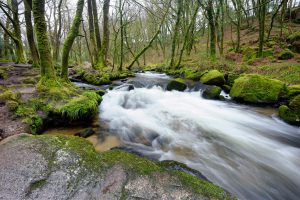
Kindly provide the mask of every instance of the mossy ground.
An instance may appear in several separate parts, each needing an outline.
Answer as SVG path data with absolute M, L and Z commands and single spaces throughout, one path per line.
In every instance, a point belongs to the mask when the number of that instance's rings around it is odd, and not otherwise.
M 15 110 L 15 115 L 22 118 L 24 123 L 29 125 L 31 133 L 36 134 L 40 132 L 45 124 L 44 123 L 48 116 L 53 116 L 57 119 L 61 119 L 67 124 L 70 122 L 88 119 L 92 118 L 96 114 L 98 110 L 98 106 L 102 99 L 100 95 L 95 92 L 91 91 L 84 91 L 70 83 L 61 81 L 48 81 L 41 83 L 42 79 L 37 86 L 38 91 L 36 95 L 25 102 L 20 102 L 20 104 Z

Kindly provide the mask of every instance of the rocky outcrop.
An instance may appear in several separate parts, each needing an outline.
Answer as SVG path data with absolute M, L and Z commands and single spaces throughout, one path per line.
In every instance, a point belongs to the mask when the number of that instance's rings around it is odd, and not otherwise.
M 141 158 L 135 155 L 119 150 L 112 150 L 100 154 L 96 152 L 91 144 L 82 138 L 67 136 L 31 136 L 22 134 L 8 138 L 0 143 L 0 199 L 40 199 L 56 200 L 65 199 L 99 199 L 103 200 L 120 199 L 197 199 L 231 199 L 232 197 L 222 189 L 205 180 L 201 180 L 197 176 L 193 176 L 177 170 L 170 170 L 165 168 L 161 164 Z
M 234 84 L 230 92 L 230 96 L 235 100 L 244 102 L 248 103 L 263 104 L 274 104 L 278 102 L 281 94 L 284 90 L 284 83 L 278 80 L 270 79 L 260 75 L 254 74 L 247 74 L 241 76 L 237 79 L 234 82 Z
M 283 105 L 279 107 L 279 116 L 286 122 L 290 124 L 296 125 L 300 126 L 300 95 L 295 96 L 297 97 L 292 98 L 288 105 Z
M 184 81 L 183 79 L 178 78 L 173 80 L 172 80 L 167 84 L 167 88 L 165 88 L 169 91 L 174 90 L 180 91 L 184 91 L 187 87 L 187 86 Z
M 224 85 L 225 81 L 224 76 L 222 73 L 217 70 L 211 70 L 201 76 L 200 81 L 204 84 L 211 85 L 215 85 L 220 86 Z

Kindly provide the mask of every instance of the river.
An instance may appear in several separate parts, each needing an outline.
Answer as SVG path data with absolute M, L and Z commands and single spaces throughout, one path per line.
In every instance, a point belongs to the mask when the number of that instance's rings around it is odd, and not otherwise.
M 230 100 L 222 101 L 205 100 L 201 96 L 199 91 L 204 86 L 192 82 L 186 92 L 167 91 L 163 89 L 170 78 L 163 74 L 143 73 L 127 82 L 136 86 L 135 90 L 128 91 L 126 83 L 107 93 L 103 98 L 100 108 L 100 120 L 107 124 L 112 135 L 117 136 L 127 148 L 132 149 L 148 157 L 159 160 L 176 160 L 184 163 L 194 169 L 198 170 L 212 182 L 226 189 L 241 199 L 300 199 L 300 127 L 290 126 L 277 118 L 275 109 L 260 108 L 236 104 Z

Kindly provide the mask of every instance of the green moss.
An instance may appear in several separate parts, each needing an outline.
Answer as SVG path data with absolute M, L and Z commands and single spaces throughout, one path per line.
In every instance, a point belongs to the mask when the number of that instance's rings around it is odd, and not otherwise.
M 241 76 L 237 79 L 236 79 L 232 88 L 230 92 L 230 96 L 234 99 L 239 100 L 246 102 L 253 103 L 275 103 L 278 101 L 280 93 L 282 92 L 284 88 L 284 84 L 280 81 L 272 79 L 269 79 L 265 77 L 259 75 L 253 74 L 247 74 L 242 76 Z
M 300 85 L 290 85 L 292 86 L 288 86 L 287 91 L 288 89 L 287 93 L 288 99 L 290 99 L 295 96 L 300 94 Z
M 224 75 L 220 72 L 217 70 L 211 70 L 206 73 L 204 74 L 203 75 L 200 79 L 201 82 L 208 85 L 215 85 L 222 86 L 225 82 Z
M 272 57 L 274 55 L 274 51 L 271 47 L 270 49 L 263 50 L 262 55 L 264 58 L 267 57 Z
M 247 47 L 248 48 L 244 48 L 242 49 L 243 59 L 244 62 L 252 59 L 255 59 L 257 55 L 257 52 L 255 48 Z
M 210 199 L 226 200 L 228 199 L 229 200 L 233 198 L 226 192 L 221 188 L 211 183 L 200 179 L 194 176 L 192 176 L 183 172 L 177 171 L 173 172 L 170 173 L 178 176 L 183 184 L 184 185 L 189 188 L 193 191 L 197 193 L 212 198 Z
M 290 124 L 299 125 L 300 125 L 300 117 L 293 111 L 287 106 L 285 105 L 283 105 L 279 107 L 279 114 L 280 118 L 281 118 L 286 122 Z
M 185 78 L 195 80 L 195 81 L 200 79 L 201 77 L 205 72 L 202 72 L 194 70 L 185 70 Z
M 10 111 L 14 111 L 18 108 L 19 104 L 18 102 L 12 100 L 8 100 L 6 103 L 6 104 Z
M 56 107 L 55 112 L 60 114 L 63 117 L 73 120 L 85 119 L 89 119 L 91 118 L 97 113 L 98 109 L 98 105 L 101 100 L 100 96 L 94 92 L 86 92 L 81 95 L 75 97 L 71 99 L 65 104 L 61 106 Z
M 290 59 L 294 57 L 294 53 L 290 50 L 288 49 L 283 50 L 278 56 L 278 59 L 282 60 L 286 60 Z
M 9 89 L 5 90 L 3 90 L 5 91 L 1 93 L 0 96 L 0 102 L 5 102 L 9 100 L 18 102 L 20 98 L 20 94 L 19 93 L 15 93 Z
M 6 79 L 7 77 L 7 75 L 5 71 L 1 69 L 0 70 L 0 79 Z
M 37 78 L 32 77 L 29 77 L 22 79 L 22 82 L 26 84 L 36 84 L 37 82 Z
M 300 115 L 300 95 L 298 95 L 290 101 L 289 105 L 290 109 L 292 109 L 299 117 Z
M 222 88 L 226 93 L 230 93 L 231 87 L 228 85 L 223 85 Z
M 32 183 L 31 183 L 30 187 L 30 191 L 32 191 L 36 189 L 42 188 L 47 182 L 47 180 L 43 179 L 44 180 L 39 180 Z
M 300 31 L 296 32 L 295 32 L 288 37 L 288 41 L 291 43 L 294 43 L 292 42 L 300 40 Z
M 95 91 L 98 95 L 103 96 L 104 96 L 106 92 L 105 90 L 97 90 Z
M 213 87 L 209 87 L 205 89 L 202 95 L 204 98 L 209 99 L 219 99 L 220 94 L 221 92 L 221 88 L 217 86 L 211 86 Z
M 184 91 L 187 87 L 187 85 L 186 85 L 184 80 L 180 78 L 178 78 L 173 80 L 172 80 L 167 84 L 167 88 L 165 88 L 169 91 L 173 90 Z

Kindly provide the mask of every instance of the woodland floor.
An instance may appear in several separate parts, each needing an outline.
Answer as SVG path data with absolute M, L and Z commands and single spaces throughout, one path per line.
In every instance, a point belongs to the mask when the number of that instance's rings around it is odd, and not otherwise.
M 21 101 L 26 101 L 31 98 L 35 93 L 36 95 L 36 90 L 34 86 L 38 79 L 39 69 L 32 69 L 30 64 L 25 64 L 3 63 L 0 63 L 0 69 L 6 70 L 7 78 L 0 81 L 0 88 L 9 88 L 13 91 L 20 94 Z M 23 133 L 27 131 L 27 126 L 22 122 L 20 118 L 16 118 L 13 114 L 3 102 L 0 105 L 0 140 L 12 135 Z

